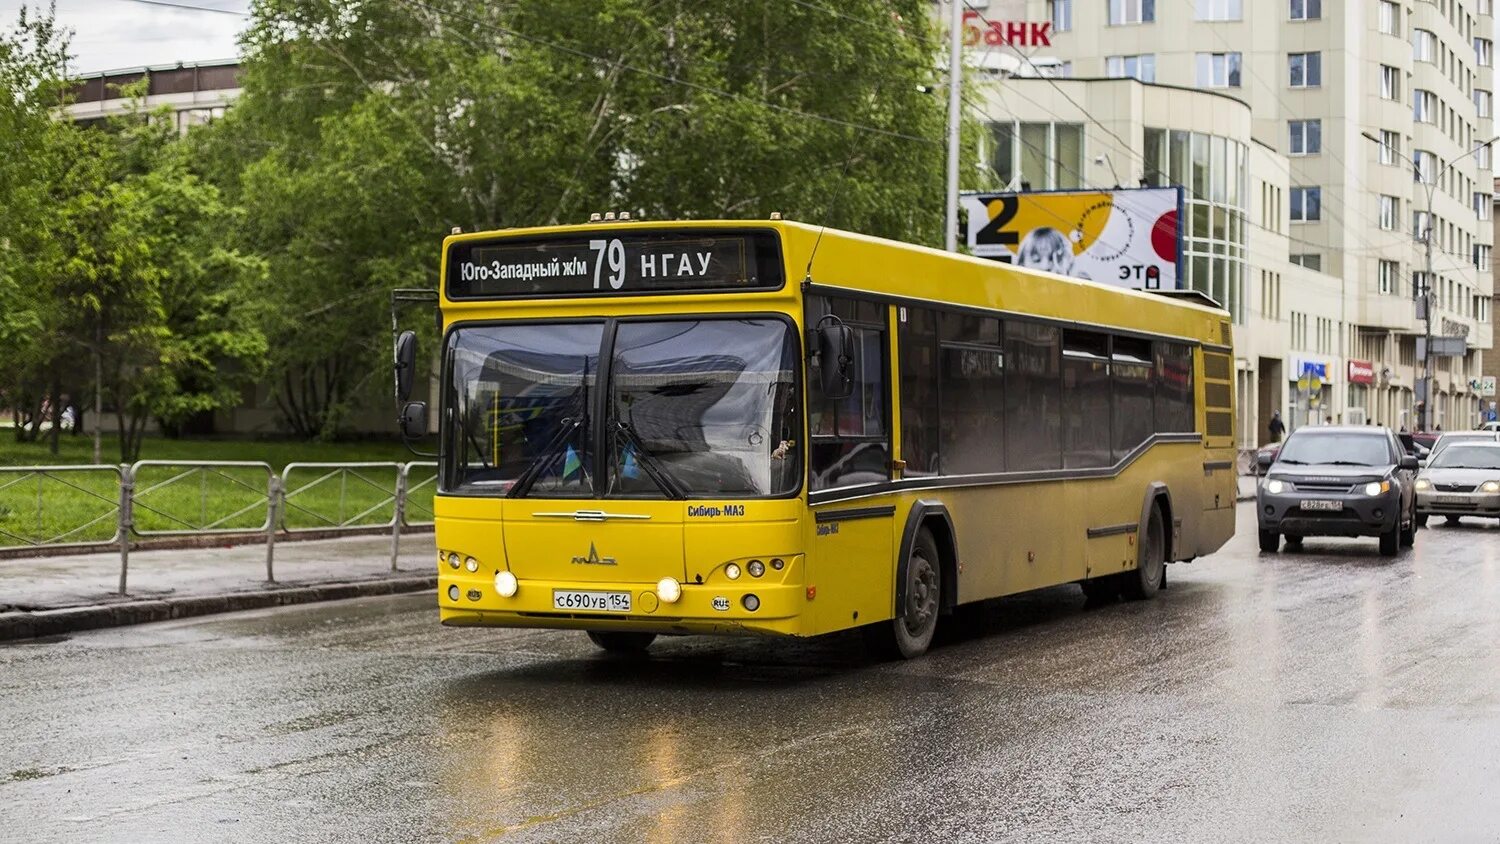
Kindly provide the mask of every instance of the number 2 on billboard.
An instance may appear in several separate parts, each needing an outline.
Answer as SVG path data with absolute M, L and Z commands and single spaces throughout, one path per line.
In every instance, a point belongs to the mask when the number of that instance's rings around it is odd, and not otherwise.
M 591 239 L 588 246 L 595 252 L 593 283 L 594 289 L 600 289 L 600 280 L 601 270 L 607 261 L 610 271 L 608 279 L 611 288 L 617 290 L 623 286 L 625 275 L 625 250 L 620 239 L 605 240 L 601 239 Z
M 1019 210 L 1019 199 L 1014 196 L 1005 196 L 998 199 L 1000 206 L 999 212 L 982 228 L 977 233 L 975 239 L 976 246 L 993 244 L 1015 246 L 1020 243 L 1020 234 L 1016 231 L 1007 231 L 1001 230 L 1014 219 Z

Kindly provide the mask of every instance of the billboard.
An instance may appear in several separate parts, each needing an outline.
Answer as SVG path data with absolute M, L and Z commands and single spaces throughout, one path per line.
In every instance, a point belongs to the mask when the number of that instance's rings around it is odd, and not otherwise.
M 1178 289 L 1182 262 L 1181 187 L 1158 188 L 966 194 L 961 199 L 968 216 L 967 244 L 976 256 L 1129 288 Z

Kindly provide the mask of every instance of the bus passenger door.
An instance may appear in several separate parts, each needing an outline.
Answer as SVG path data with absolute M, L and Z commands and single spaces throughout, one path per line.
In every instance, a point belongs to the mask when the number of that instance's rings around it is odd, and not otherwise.
M 860 625 L 889 617 L 893 599 L 893 508 L 880 488 L 892 478 L 890 367 L 888 308 L 873 302 L 811 295 L 807 301 L 807 325 L 816 325 L 823 317 L 834 316 L 852 329 L 854 341 L 850 375 L 854 387 L 845 399 L 829 399 L 822 394 L 820 364 L 816 356 L 809 354 L 806 381 L 809 400 L 809 497 L 815 513 L 807 565 L 807 586 L 811 618 L 808 633 L 820 633 Z

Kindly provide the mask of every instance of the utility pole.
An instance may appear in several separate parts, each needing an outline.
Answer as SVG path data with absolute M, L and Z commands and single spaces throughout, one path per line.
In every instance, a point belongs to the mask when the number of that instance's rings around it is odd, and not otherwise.
M 1421 292 L 1425 336 L 1423 350 L 1423 381 L 1421 411 L 1418 415 L 1416 430 L 1426 431 L 1433 411 L 1432 378 L 1432 347 L 1433 333 L 1432 329 L 1433 307 L 1432 289 L 1433 285 L 1433 213 L 1432 208 L 1434 183 L 1427 188 L 1427 224 L 1424 239 L 1425 264 L 1424 283 Z
M 959 174 L 961 111 L 962 49 L 962 29 L 964 0 L 951 0 L 949 94 L 947 153 L 947 183 L 945 225 L 945 247 L 948 252 L 957 251 Z

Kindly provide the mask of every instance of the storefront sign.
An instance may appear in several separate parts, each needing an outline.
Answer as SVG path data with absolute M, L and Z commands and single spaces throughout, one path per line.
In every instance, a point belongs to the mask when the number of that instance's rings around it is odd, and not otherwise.
M 1492 398 L 1496 396 L 1497 380 L 1496 376 L 1486 376 L 1479 378 L 1470 379 L 1468 385 L 1470 390 L 1482 397 L 1488 398 Z
M 1375 373 L 1372 362 L 1350 359 L 1348 363 L 1348 382 L 1352 384 L 1373 384 L 1375 380 Z
M 982 15 L 978 10 L 965 10 L 963 42 L 966 47 L 990 47 L 1005 46 L 1028 47 L 1050 47 L 1051 21 L 1037 22 L 998 19 L 993 15 Z

